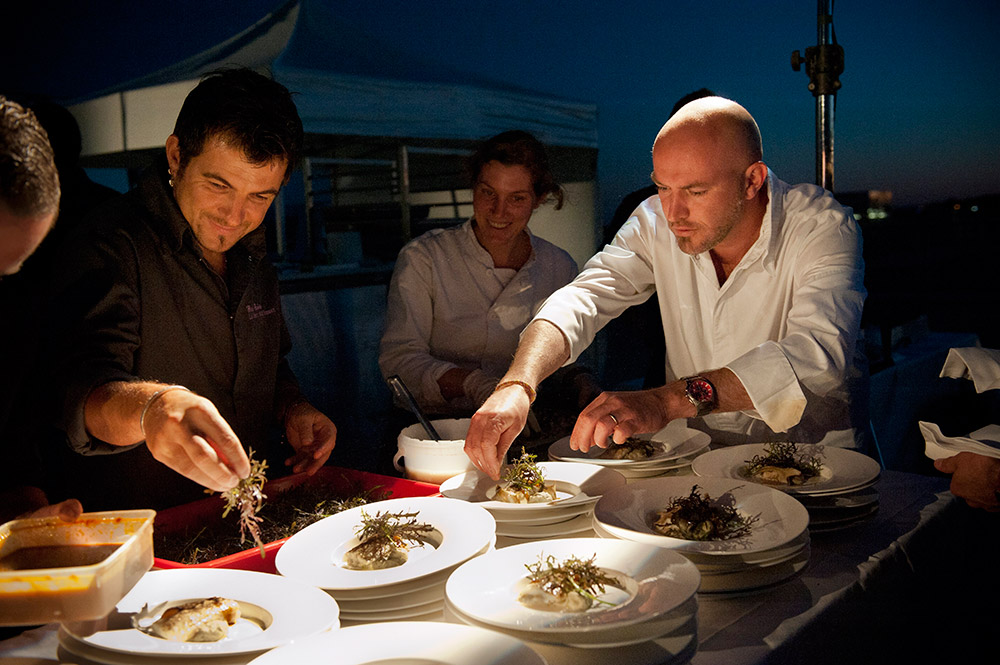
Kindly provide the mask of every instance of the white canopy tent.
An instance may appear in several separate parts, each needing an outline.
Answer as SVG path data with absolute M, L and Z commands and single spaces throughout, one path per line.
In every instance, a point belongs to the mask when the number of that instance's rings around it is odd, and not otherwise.
M 362 33 L 338 20 L 332 7 L 321 0 L 290 0 L 248 29 L 215 46 L 164 69 L 98 93 L 69 107 L 81 126 L 84 164 L 92 166 L 135 167 L 148 163 L 150 152 L 161 150 L 185 98 L 203 74 L 223 66 L 245 66 L 267 72 L 292 91 L 307 134 L 306 157 L 319 158 L 376 154 L 392 162 L 397 181 L 411 186 L 419 177 L 419 166 L 400 152 L 400 148 L 461 153 L 479 140 L 513 128 L 529 130 L 553 151 L 554 169 L 569 189 L 571 209 L 555 215 L 543 210 L 533 223 L 535 232 L 567 249 L 581 265 L 593 253 L 600 231 L 595 211 L 597 126 L 595 105 L 555 98 L 501 84 L 473 80 L 472 76 L 444 68 Z M 356 153 L 345 153 L 345 143 L 354 143 Z M 468 214 L 467 207 L 453 206 L 455 213 Z M 410 192 L 403 192 L 403 204 L 410 205 Z M 419 191 L 413 192 L 413 201 L 421 202 Z M 313 201 L 307 184 L 306 200 Z M 455 191 L 463 182 L 447 186 Z

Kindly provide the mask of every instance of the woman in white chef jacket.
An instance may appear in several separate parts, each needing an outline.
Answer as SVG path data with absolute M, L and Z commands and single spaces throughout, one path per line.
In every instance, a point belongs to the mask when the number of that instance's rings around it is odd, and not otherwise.
M 469 160 L 473 195 L 473 217 L 460 226 L 429 231 L 407 244 L 400 252 L 389 288 L 385 331 L 381 340 L 379 363 L 384 378 L 398 374 L 424 410 L 439 415 L 469 415 L 487 398 L 506 370 L 514 354 L 520 333 L 547 296 L 576 277 L 578 267 L 567 252 L 532 234 L 527 227 L 536 208 L 551 200 L 558 211 L 563 204 L 563 192 L 551 173 L 543 144 L 525 131 L 507 131 L 484 142 Z M 584 387 L 581 401 L 597 395 L 595 382 L 578 368 L 561 382 Z

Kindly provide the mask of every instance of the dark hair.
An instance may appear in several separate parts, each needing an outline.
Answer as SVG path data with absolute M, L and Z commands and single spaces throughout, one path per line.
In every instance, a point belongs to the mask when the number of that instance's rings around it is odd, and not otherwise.
M 563 206 L 564 194 L 562 188 L 556 181 L 550 169 L 546 152 L 544 146 L 530 133 L 520 130 L 510 130 L 497 135 L 483 142 L 469 158 L 468 167 L 473 187 L 475 187 L 483 167 L 491 161 L 496 161 L 507 166 L 520 165 L 528 169 L 531 176 L 535 196 L 539 199 L 547 195 L 552 195 L 556 202 L 555 209 L 559 209 Z
M 60 190 L 58 173 L 47 134 L 33 113 L 16 103 L 0 96 L 0 200 L 17 216 L 24 217 L 45 215 L 55 213 L 59 210 Z
M 184 168 L 189 160 L 202 152 L 208 140 L 218 137 L 236 143 L 242 150 L 248 161 L 254 164 L 263 164 L 277 158 L 287 158 L 285 182 L 300 157 L 303 139 L 302 124 L 289 91 L 282 85 L 250 69 L 238 68 L 208 73 L 186 98 L 177 119 L 173 133 L 178 139 L 180 155 L 180 169 Z

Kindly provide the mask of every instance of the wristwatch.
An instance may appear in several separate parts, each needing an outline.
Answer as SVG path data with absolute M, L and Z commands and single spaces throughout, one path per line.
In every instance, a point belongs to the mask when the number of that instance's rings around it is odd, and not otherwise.
M 704 377 L 695 375 L 681 378 L 686 382 L 685 393 L 686 398 L 695 406 L 697 411 L 696 416 L 701 417 L 706 415 L 713 411 L 718 405 L 718 398 L 714 385 Z

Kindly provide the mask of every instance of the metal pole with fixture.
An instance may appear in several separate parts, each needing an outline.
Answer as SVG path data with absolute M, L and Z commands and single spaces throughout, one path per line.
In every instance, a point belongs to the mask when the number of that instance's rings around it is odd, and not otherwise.
M 806 48 L 804 58 L 797 49 L 792 53 L 791 61 L 792 69 L 799 72 L 803 62 L 810 80 L 808 87 L 816 99 L 816 183 L 831 192 L 834 188 L 834 115 L 836 94 L 842 85 L 838 77 L 844 70 L 844 50 L 837 42 L 833 22 L 833 0 L 818 0 L 817 46 Z

